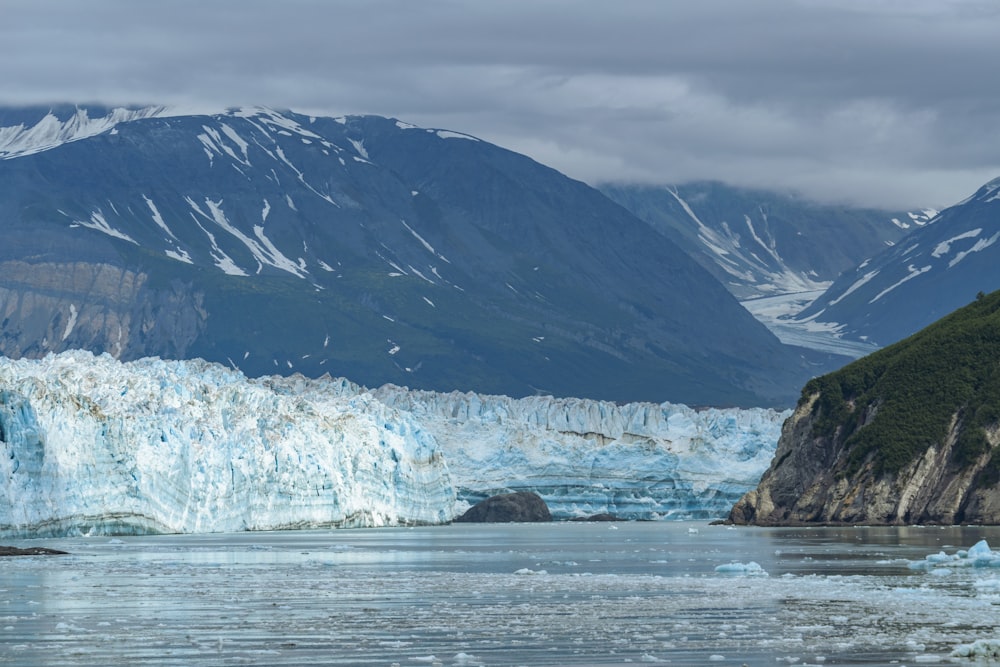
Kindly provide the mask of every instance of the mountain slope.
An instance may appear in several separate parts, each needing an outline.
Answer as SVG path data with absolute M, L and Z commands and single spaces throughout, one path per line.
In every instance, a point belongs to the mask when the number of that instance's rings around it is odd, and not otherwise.
M 80 347 L 126 359 L 157 355 L 173 358 L 199 357 L 231 364 L 251 375 L 298 371 L 315 376 L 328 371 L 370 385 L 392 383 L 436 390 L 468 389 L 519 396 L 539 392 L 607 399 L 750 405 L 783 403 L 813 370 L 754 321 L 710 275 L 670 241 L 596 191 L 522 156 L 459 133 L 419 128 L 381 117 L 314 118 L 262 108 L 209 116 L 149 117 L 121 121 L 102 133 L 36 151 L 23 149 L 0 162 L 0 340 L 0 352 L 16 358 Z
M 808 382 L 795 412 L 785 423 L 774 460 L 755 491 L 750 492 L 733 508 L 730 519 L 738 523 L 779 524 L 818 522 L 882 524 L 933 523 L 1000 523 L 1000 369 L 995 362 L 1000 355 L 1000 290 L 977 300 L 904 340 L 857 361 L 836 372 Z
M 901 339 L 971 300 L 979 292 L 989 292 L 1000 287 L 1000 188 L 1000 178 L 981 187 L 972 197 L 941 212 L 930 224 L 913 232 L 904 242 L 875 256 L 842 275 L 825 293 L 799 314 L 798 319 L 838 325 L 843 337 L 885 345 Z
M 852 268 L 866 258 L 899 241 L 910 231 L 923 225 L 935 212 L 906 213 L 814 203 L 781 193 L 734 187 L 715 182 L 697 182 L 668 187 L 609 184 L 600 186 L 601 191 L 683 247 L 740 299 L 750 299 L 779 294 L 811 291 L 824 288 L 843 271 Z

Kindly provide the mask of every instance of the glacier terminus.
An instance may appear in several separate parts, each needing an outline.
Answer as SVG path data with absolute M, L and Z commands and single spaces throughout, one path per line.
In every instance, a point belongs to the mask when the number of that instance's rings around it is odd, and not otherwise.
M 372 391 L 344 379 L 273 376 L 253 379 L 222 365 L 197 360 L 175 361 L 147 358 L 127 363 L 81 351 L 69 351 L 36 360 L 0 360 L 0 473 L 8 482 L 0 492 L 0 536 L 19 537 L 100 534 L 202 533 L 328 527 L 367 527 L 447 523 L 486 494 L 529 489 L 541 494 L 557 519 L 607 512 L 629 519 L 700 518 L 723 515 L 733 501 L 756 483 L 772 457 L 786 412 L 760 408 L 695 410 L 682 405 L 624 404 L 546 397 L 513 398 L 462 393 L 446 394 L 387 386 Z

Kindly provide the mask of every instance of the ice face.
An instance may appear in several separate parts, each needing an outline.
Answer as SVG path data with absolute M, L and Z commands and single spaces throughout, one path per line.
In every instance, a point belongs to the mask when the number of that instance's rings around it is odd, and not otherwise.
M 528 490 L 541 494 L 556 519 L 609 512 L 631 519 L 722 517 L 743 493 L 755 486 L 772 459 L 783 421 L 789 413 L 766 409 L 719 409 L 695 410 L 683 405 L 638 403 L 621 405 L 593 400 L 534 397 L 520 399 L 464 393 L 416 392 L 386 385 L 374 393 L 383 402 L 414 415 L 432 432 L 445 456 L 463 506 L 494 493 Z
M 125 364 L 83 352 L 70 352 L 37 361 L 0 360 L 0 473 L 8 482 L 0 492 L 0 535 L 38 535 L 80 532 L 220 532 L 325 526 L 375 526 L 448 521 L 455 499 L 450 476 L 432 437 L 414 419 L 364 394 L 342 397 L 325 384 L 297 378 L 246 379 L 243 374 L 200 361 L 172 362 L 150 359 Z
M 300 376 L 251 379 L 214 363 L 149 359 L 125 363 L 83 352 L 68 352 L 38 361 L 0 359 L 0 451 L 0 471 L 10 482 L 0 492 L 0 535 L 41 535 L 74 532 L 219 532 L 324 526 L 370 526 L 447 522 L 485 495 L 514 490 L 538 491 L 558 519 L 607 512 L 627 518 L 700 518 L 723 515 L 740 495 L 757 483 L 773 454 L 785 414 L 770 410 L 693 410 L 682 405 L 616 404 L 580 399 L 524 398 L 410 391 L 390 386 L 371 392 L 344 379 L 308 380 Z

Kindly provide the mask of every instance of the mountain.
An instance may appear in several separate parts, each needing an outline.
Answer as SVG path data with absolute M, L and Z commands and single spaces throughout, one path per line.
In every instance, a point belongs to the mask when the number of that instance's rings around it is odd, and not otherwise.
M 825 289 L 841 272 L 852 268 L 868 257 L 899 242 L 911 231 L 924 225 L 937 212 L 931 210 L 909 213 L 816 203 L 785 193 L 735 187 L 716 182 L 696 182 L 673 186 L 654 186 L 607 184 L 599 186 L 601 191 L 685 249 L 724 284 L 737 297 L 744 300 L 776 295 Z
M 736 523 L 777 524 L 822 523 L 905 524 L 1000 524 L 1000 366 L 1000 294 L 999 290 L 968 305 L 906 339 L 859 360 L 834 373 L 809 381 L 794 414 L 785 422 L 774 459 L 755 490 L 749 492 L 734 507 L 729 518 Z
M 796 351 L 783 346 L 677 245 L 593 189 L 527 158 L 462 133 L 418 127 L 382 117 L 319 118 L 265 109 L 238 109 L 215 115 L 171 116 L 164 110 L 94 110 L 69 108 L 4 111 L 0 138 L 0 352 L 16 359 L 81 348 L 127 360 L 148 356 L 202 358 L 229 364 L 252 376 L 298 372 L 315 377 L 327 371 L 372 386 L 389 383 L 436 390 L 469 390 L 517 396 L 545 393 L 623 401 L 672 400 L 700 404 L 775 405 L 793 402 L 796 388 L 817 370 Z
M 719 516 L 758 479 L 771 455 L 785 413 L 760 408 L 695 411 L 682 405 L 625 404 L 545 397 L 516 399 L 467 393 L 440 394 L 385 386 L 374 393 L 344 379 L 270 376 L 251 380 L 234 370 L 209 362 L 144 359 L 126 363 L 78 350 L 34 360 L 0 359 L 0 517 L 0 537 L 37 537 L 49 535 L 178 532 L 223 532 L 328 526 L 375 526 L 449 522 L 480 497 L 505 489 L 538 491 L 559 519 L 610 511 L 626 518 L 678 518 Z
M 847 271 L 807 308 L 797 316 L 798 321 L 822 323 L 838 328 L 842 337 L 884 345 L 900 340 L 971 300 L 979 292 L 990 292 L 1000 287 L 1000 180 L 996 179 L 982 187 L 968 199 L 943 211 L 927 225 L 908 236 L 905 241 L 870 258 L 851 271 Z

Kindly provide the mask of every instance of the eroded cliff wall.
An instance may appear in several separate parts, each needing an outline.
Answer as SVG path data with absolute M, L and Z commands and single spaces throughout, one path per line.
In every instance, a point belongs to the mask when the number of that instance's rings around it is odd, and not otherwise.
M 991 462 L 991 450 L 1000 444 L 1000 430 L 994 427 L 985 431 L 990 449 L 968 464 L 959 464 L 954 456 L 961 425 L 959 414 L 955 414 L 944 438 L 930 443 L 925 452 L 896 472 L 880 471 L 872 456 L 859 467 L 849 454 L 846 435 L 841 428 L 831 437 L 816 433 L 818 393 L 802 402 L 784 425 L 773 462 L 762 478 L 757 488 L 748 492 L 736 503 L 729 517 L 733 523 L 762 525 L 835 524 L 901 525 L 908 524 L 1000 524 L 1000 485 Z M 879 407 L 868 406 L 860 418 L 862 429 L 870 422 Z

